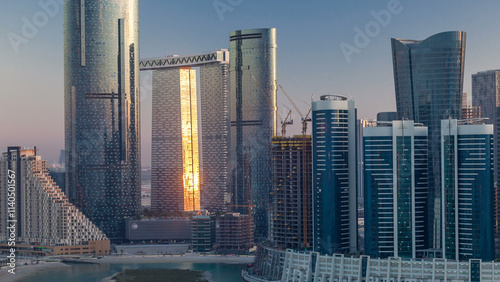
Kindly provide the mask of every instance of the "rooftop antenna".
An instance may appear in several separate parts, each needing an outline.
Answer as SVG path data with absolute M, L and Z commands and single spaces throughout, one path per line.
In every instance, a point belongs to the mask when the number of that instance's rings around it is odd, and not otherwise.
M 351 95 L 349 91 L 347 91 L 348 96 L 352 99 L 350 100 L 353 101 L 355 100 L 352 95 Z

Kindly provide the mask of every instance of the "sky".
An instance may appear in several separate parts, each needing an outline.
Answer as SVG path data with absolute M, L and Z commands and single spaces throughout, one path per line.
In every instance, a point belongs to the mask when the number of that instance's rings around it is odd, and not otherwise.
M 429 0 L 330 1 L 256 0 L 140 0 L 140 58 L 157 57 L 174 54 L 182 55 L 206 52 L 229 47 L 229 32 L 240 29 L 273 27 L 277 29 L 277 78 L 302 111 L 307 112 L 313 94 L 316 99 L 325 94 L 339 94 L 355 99 L 359 118 L 375 118 L 378 112 L 396 111 L 390 39 L 397 38 L 422 40 L 439 32 L 461 30 L 467 32 L 464 93 L 471 93 L 471 74 L 481 71 L 500 68 L 500 2 L 493 0 L 478 1 L 456 0 L 433 1 Z M 37 146 L 42 157 L 50 162 L 58 161 L 60 149 L 64 149 L 64 53 L 62 0 L 23 0 L 19 1 L 0 1 L 0 151 L 5 151 L 8 146 Z M 141 76 L 142 162 L 147 167 L 150 163 L 151 129 L 151 72 L 142 72 Z M 278 91 L 278 108 L 284 117 L 288 108 L 293 109 L 281 91 Z M 287 128 L 287 133 L 296 134 L 300 131 L 300 116 L 293 111 L 294 125 Z M 43 9 L 48 3 L 51 9 Z

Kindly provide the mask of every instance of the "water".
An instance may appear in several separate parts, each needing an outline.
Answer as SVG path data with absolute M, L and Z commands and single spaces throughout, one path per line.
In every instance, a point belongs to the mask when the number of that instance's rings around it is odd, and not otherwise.
M 94 282 L 112 276 L 117 273 L 129 269 L 185 269 L 206 271 L 210 272 L 212 281 L 222 282 L 245 281 L 240 277 L 241 271 L 246 265 L 213 264 L 201 263 L 147 263 L 142 264 L 98 264 L 94 265 L 88 264 L 79 264 L 64 268 L 51 269 L 34 274 L 18 281 L 29 282 L 64 282 L 68 281 L 75 282 Z

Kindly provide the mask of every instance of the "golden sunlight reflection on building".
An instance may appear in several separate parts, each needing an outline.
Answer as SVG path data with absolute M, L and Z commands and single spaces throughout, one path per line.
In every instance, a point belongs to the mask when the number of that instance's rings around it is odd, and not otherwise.
M 196 71 L 192 70 L 189 68 L 181 68 L 180 79 L 181 77 L 181 111 L 182 131 L 183 177 L 184 201 L 184 210 L 189 211 L 200 210 L 199 161 L 198 134 L 197 100 L 196 77 Z

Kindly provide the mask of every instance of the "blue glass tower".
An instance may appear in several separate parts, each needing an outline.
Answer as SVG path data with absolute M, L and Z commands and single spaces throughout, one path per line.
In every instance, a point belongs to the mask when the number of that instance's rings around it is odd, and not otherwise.
M 443 254 L 445 258 L 458 260 L 479 259 L 489 261 L 495 259 L 494 238 L 494 198 L 493 157 L 493 124 L 467 124 L 463 121 L 452 119 L 448 120 L 442 120 L 441 127 L 442 189 L 442 203 L 443 225 L 442 230 Z
M 396 99 L 398 117 L 421 123 L 428 127 L 429 173 L 429 201 L 428 210 L 429 222 L 428 235 L 432 247 L 440 248 L 441 228 L 440 205 L 441 201 L 440 128 L 442 119 L 452 118 L 461 119 L 461 100 L 463 89 L 466 33 L 462 31 L 451 31 L 436 34 L 422 41 L 399 39 L 391 39 Z
M 325 254 L 357 252 L 357 245 L 356 166 L 356 111 L 354 101 L 348 101 L 345 97 L 334 95 L 324 95 L 317 101 L 312 101 L 313 143 L 313 241 L 314 250 Z
M 420 125 L 415 125 L 413 121 L 408 121 L 381 122 L 375 127 L 367 127 L 363 130 L 365 209 L 365 253 L 371 256 L 384 258 L 392 257 L 415 258 L 417 251 L 427 248 L 426 236 L 427 190 L 427 128 Z
M 66 196 L 95 224 L 111 239 L 123 239 L 125 235 L 125 218 L 136 217 L 140 208 L 140 153 L 139 38 L 139 13 L 138 0 L 123 1 L 119 0 L 67 0 L 64 4 L 65 103 L 65 112 Z

